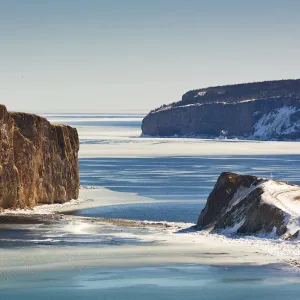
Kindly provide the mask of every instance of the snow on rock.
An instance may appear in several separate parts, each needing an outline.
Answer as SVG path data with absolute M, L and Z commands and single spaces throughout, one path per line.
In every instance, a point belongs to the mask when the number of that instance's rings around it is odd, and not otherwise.
M 228 234 L 236 233 L 241 234 L 256 234 L 271 237 L 294 238 L 298 238 L 300 230 L 300 187 L 298 186 L 272 180 L 264 179 L 253 176 L 230 173 L 222 173 L 208 199 L 206 206 L 201 213 L 197 225 L 198 229 L 205 229 L 216 230 Z
M 203 96 L 208 92 L 206 91 L 201 91 L 196 94 L 198 95 L 195 95 L 195 97 L 199 96 Z
M 285 225 L 287 228 L 287 232 L 286 236 L 295 235 L 299 231 L 300 227 L 300 186 L 289 185 L 285 183 L 270 180 L 263 185 L 264 192 L 262 196 L 262 201 L 267 204 L 272 205 L 284 212 L 285 216 Z
M 262 116 L 257 122 L 254 126 L 253 138 L 257 138 L 266 139 L 271 138 L 275 138 L 282 135 L 287 135 L 299 131 L 300 127 L 300 121 L 294 122 L 291 121 L 291 116 L 297 112 L 300 112 L 300 110 L 293 107 L 284 106 L 284 107 L 278 109 Z
M 218 138 L 223 130 L 226 132 L 226 137 L 230 139 L 235 138 L 241 139 L 270 140 L 300 140 L 300 79 L 296 81 L 290 81 L 259 83 L 251 83 L 244 85 L 237 85 L 221 87 L 216 87 L 190 91 L 183 95 L 182 100 L 168 105 L 164 105 L 150 112 L 142 121 L 142 134 L 149 136 L 172 137 L 176 134 L 179 137 L 194 136 L 208 138 Z

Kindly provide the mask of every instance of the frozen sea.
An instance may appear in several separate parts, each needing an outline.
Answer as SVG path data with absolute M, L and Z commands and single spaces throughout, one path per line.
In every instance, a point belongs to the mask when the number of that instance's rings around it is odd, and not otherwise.
M 181 247 L 182 261 L 167 259 L 145 260 L 137 264 L 134 257 L 119 265 L 117 259 L 111 267 L 98 263 L 101 259 L 106 260 L 105 252 L 111 252 L 122 247 L 153 247 L 160 241 L 174 237 L 163 233 L 158 235 L 153 228 L 142 228 L 118 225 L 102 224 L 87 225 L 80 219 L 62 220 L 60 224 L 30 224 L 14 225 L 0 224 L 0 245 L 3 251 L 16 251 L 10 262 L 3 261 L 0 273 L 0 299 L 190 299 L 299 299 L 300 291 L 300 276 L 299 270 L 283 263 L 268 263 L 268 259 L 260 265 L 254 265 L 239 259 L 235 265 L 223 263 L 213 263 L 222 253 L 205 253 L 209 258 L 205 264 L 201 259 L 188 260 L 189 252 Z M 178 231 L 195 223 L 208 195 L 221 172 L 228 171 L 273 178 L 291 183 L 300 184 L 300 167 L 299 142 L 273 142 L 226 140 L 207 140 L 192 138 L 156 138 L 142 137 L 140 128 L 143 115 L 131 114 L 46 114 L 50 121 L 74 126 L 78 129 L 81 145 L 79 167 L 82 187 L 92 192 L 98 189 L 104 193 L 98 196 L 106 202 L 98 206 L 76 209 L 71 216 L 133 220 L 171 224 L 178 227 Z M 70 257 L 74 252 L 89 260 L 89 264 L 76 264 L 76 260 Z M 61 258 L 65 263 L 61 265 L 57 264 L 57 257 L 47 260 L 47 255 L 59 256 L 60 251 L 71 254 Z M 279 241 L 276 245 L 277 253 L 282 249 Z M 199 242 L 199 249 L 205 246 Z M 93 247 L 93 252 L 89 252 L 89 247 Z
M 294 273 L 282 271 L 273 266 L 263 267 L 217 267 L 201 265 L 168 265 L 170 266 L 147 267 L 119 269 L 93 269 L 43 272 L 27 273 L 9 275 L 0 285 L 1 299 L 90 299 L 129 300 L 136 299 L 153 300 L 183 299 L 228 300 L 281 299 L 289 300 L 299 299 L 299 277 Z

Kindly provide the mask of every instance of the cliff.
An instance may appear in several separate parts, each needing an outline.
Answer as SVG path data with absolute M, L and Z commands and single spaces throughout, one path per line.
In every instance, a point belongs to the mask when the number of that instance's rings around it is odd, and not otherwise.
M 232 173 L 222 173 L 218 179 L 216 184 L 213 190 L 209 196 L 205 207 L 200 214 L 197 224 L 197 229 L 207 229 L 227 233 L 254 234 L 260 234 L 272 236 L 279 236 L 285 238 L 298 237 L 300 230 L 300 187 L 295 185 L 290 185 L 286 183 L 265 179 L 258 178 L 254 176 L 246 175 L 240 175 Z
M 241 84 L 219 87 L 215 87 L 191 91 L 185 94 L 179 102 L 163 106 L 161 108 L 151 111 L 144 119 L 142 123 L 142 133 L 146 135 L 157 136 L 172 136 L 176 135 L 180 136 L 197 135 L 205 137 L 236 137 L 250 139 L 263 139 L 291 140 L 300 138 L 300 80 L 287 80 L 283 81 L 274 81 L 257 83 Z
M 79 142 L 77 130 L 71 127 L 62 125 L 52 125 L 46 119 L 36 115 L 23 113 L 8 113 L 4 105 L 0 105 L 0 208 L 23 208 L 32 207 L 40 203 L 59 203 L 78 198 L 79 188 L 78 156 L 79 146 Z

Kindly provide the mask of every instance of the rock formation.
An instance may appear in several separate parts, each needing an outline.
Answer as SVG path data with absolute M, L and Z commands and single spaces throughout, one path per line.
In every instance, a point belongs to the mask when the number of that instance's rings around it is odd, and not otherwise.
M 159 136 L 191 136 L 196 135 L 204 137 L 236 137 L 250 139 L 261 139 L 292 140 L 300 138 L 300 80 L 284 80 L 256 83 L 242 84 L 219 87 L 215 87 L 191 91 L 182 96 L 182 100 L 169 105 L 165 105 L 158 109 L 151 111 L 144 119 L 142 123 L 142 131 L 144 135 Z
M 214 188 L 209 196 L 205 207 L 200 214 L 197 224 L 197 229 L 203 229 L 220 231 L 226 233 L 261 234 L 265 234 L 287 238 L 292 237 L 298 237 L 300 226 L 300 187 L 295 185 L 291 185 L 281 182 L 258 178 L 254 176 L 246 175 L 241 175 L 225 172 L 220 175 Z
M 11 113 L 7 111 L 5 106 L 0 105 L 0 208 L 23 208 L 32 207 L 37 204 L 42 203 L 58 203 L 78 198 L 79 188 L 78 154 L 79 148 L 79 142 L 77 130 L 71 127 L 62 125 L 52 125 L 44 118 L 36 115 L 23 113 Z

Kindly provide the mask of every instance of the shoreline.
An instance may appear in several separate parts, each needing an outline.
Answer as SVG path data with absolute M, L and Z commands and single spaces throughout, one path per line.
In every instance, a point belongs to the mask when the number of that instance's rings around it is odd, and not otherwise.
M 277 264 L 300 268 L 300 248 L 295 244 L 284 241 L 259 238 L 248 236 L 240 236 L 232 237 L 214 233 L 200 232 L 190 228 L 195 224 L 164 222 L 140 221 L 121 219 L 85 217 L 75 216 L 69 213 L 75 210 L 112 204 L 111 200 L 115 199 L 114 205 L 139 203 L 162 202 L 134 195 L 129 195 L 130 203 L 124 198 L 120 197 L 122 193 L 108 191 L 104 200 L 101 193 L 106 189 L 83 189 L 82 193 L 86 196 L 83 200 L 67 205 L 55 205 L 42 214 L 36 210 L 31 213 L 18 211 L 11 213 L 2 214 L 0 218 L 0 226 L 17 224 L 30 225 L 42 224 L 52 226 L 53 233 L 57 229 L 68 234 L 82 234 L 93 237 L 95 230 L 100 231 L 110 228 L 115 231 L 106 234 L 118 238 L 133 238 L 143 242 L 130 245 L 113 245 L 99 244 L 71 246 L 61 245 L 33 245 L 28 247 L 2 248 L 2 255 L 0 259 L 1 268 L 3 272 L 22 270 L 48 270 L 99 267 L 114 267 L 147 266 L 177 264 L 197 264 L 223 266 L 228 265 L 233 266 L 262 265 Z M 133 232 L 122 230 L 125 228 L 137 229 Z M 94 201 L 89 200 L 91 196 L 95 197 Z

